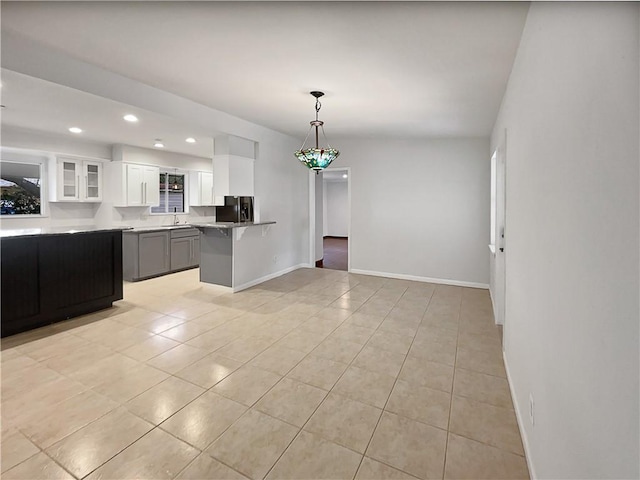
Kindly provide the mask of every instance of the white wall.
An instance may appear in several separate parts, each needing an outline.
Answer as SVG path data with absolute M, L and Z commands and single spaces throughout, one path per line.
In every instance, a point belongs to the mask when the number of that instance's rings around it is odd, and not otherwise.
M 348 183 L 345 181 L 328 181 L 324 180 L 324 210 L 323 214 L 324 218 L 324 236 L 348 237 Z
M 277 260 L 269 264 L 269 274 L 295 266 L 309 263 L 309 192 L 308 171 L 292 154 L 299 146 L 298 140 L 275 134 L 270 138 L 265 138 L 258 144 L 259 150 L 254 166 L 255 197 L 259 200 L 260 217 L 261 221 L 274 221 L 278 223 L 272 226 L 269 236 L 259 253 L 267 262 L 275 256 Z M 262 272 L 262 266 L 257 263 L 253 267 Z
M 503 129 L 507 128 L 507 219 L 505 355 L 533 474 L 538 478 L 639 478 L 639 468 L 639 152 L 639 8 L 637 3 L 587 3 L 532 2 L 516 59 L 492 140 L 494 148 Z M 529 420 L 529 393 L 534 395 L 535 426 Z
M 459 139 L 404 140 L 400 139 L 355 139 L 334 141 L 342 153 L 331 167 L 351 167 L 351 218 L 350 255 L 352 271 L 370 272 L 407 278 L 473 285 L 486 287 L 489 280 L 488 262 L 490 181 L 490 160 L 488 139 L 465 138 Z

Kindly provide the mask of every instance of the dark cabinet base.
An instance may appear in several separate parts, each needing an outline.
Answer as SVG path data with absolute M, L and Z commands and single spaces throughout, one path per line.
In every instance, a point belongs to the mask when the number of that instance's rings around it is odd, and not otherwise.
M 1 269 L 1 337 L 7 336 L 84 314 L 110 307 L 113 302 L 123 298 L 122 268 L 122 231 L 106 231 L 29 237 L 3 238 L 0 243 Z

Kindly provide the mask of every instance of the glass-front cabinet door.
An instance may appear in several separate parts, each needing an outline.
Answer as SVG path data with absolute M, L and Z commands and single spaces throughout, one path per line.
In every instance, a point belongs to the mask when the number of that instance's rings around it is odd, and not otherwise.
M 55 202 L 67 201 L 68 202 L 102 202 L 103 165 L 102 162 L 80 158 L 66 157 L 59 157 L 55 158 L 51 158 L 50 168 L 55 168 L 55 175 L 52 175 L 50 181 L 50 201 Z
M 60 182 L 59 189 L 62 199 L 67 200 L 78 200 L 80 193 L 79 187 L 80 177 L 79 166 L 78 162 L 64 160 L 59 162 L 60 174 L 59 180 Z
M 102 165 L 97 162 L 85 162 L 84 163 L 85 196 L 87 201 L 102 201 Z

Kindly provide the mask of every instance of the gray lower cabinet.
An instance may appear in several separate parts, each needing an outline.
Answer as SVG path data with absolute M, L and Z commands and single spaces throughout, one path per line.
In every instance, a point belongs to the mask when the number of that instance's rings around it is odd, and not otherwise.
M 196 229 L 190 229 L 188 230 L 175 230 L 171 232 L 171 271 L 179 270 L 197 266 L 199 265 L 200 254 L 199 241 L 199 231 Z
M 170 269 L 170 255 L 169 232 L 154 232 L 139 235 L 139 277 L 143 278 L 167 273 Z
M 143 233 L 131 232 L 123 232 L 123 279 L 133 281 L 158 276 L 171 272 L 199 266 L 200 254 L 199 233 L 198 229 L 177 229 Z

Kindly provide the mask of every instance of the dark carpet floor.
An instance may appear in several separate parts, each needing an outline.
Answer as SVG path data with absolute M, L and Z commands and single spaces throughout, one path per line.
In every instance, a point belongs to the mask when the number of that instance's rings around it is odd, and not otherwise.
M 323 255 L 323 268 L 347 271 L 348 259 L 348 239 L 346 238 L 325 237 L 323 240 L 324 257 Z

